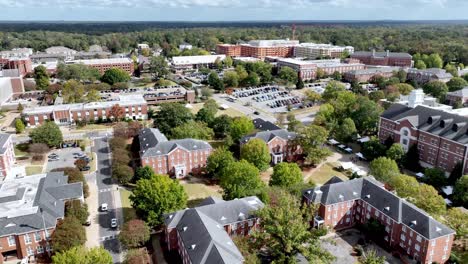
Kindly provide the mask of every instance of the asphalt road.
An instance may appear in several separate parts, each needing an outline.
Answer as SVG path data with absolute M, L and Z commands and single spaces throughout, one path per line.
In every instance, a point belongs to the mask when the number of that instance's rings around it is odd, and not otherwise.
M 111 254 L 115 263 L 120 263 L 121 259 L 121 250 L 120 243 L 117 237 L 118 233 L 118 228 L 110 228 L 110 222 L 112 218 L 116 218 L 116 208 L 113 196 L 112 191 L 116 189 L 117 185 L 113 184 L 111 177 L 110 150 L 107 139 L 105 136 L 104 138 L 98 138 L 94 140 L 94 147 L 97 154 L 97 165 L 96 180 L 98 191 L 98 196 L 99 210 L 101 204 L 106 203 L 108 204 L 108 212 L 99 212 L 99 234 L 102 244 Z M 120 227 L 122 223 L 118 223 Z

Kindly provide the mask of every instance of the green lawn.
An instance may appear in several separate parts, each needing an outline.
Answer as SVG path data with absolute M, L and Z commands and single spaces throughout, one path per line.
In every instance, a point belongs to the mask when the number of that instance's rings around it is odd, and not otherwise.
M 333 165 L 330 163 L 326 163 L 323 165 L 317 170 L 310 175 L 309 179 L 314 181 L 317 184 L 322 184 L 324 183 L 334 176 L 336 176 L 344 180 L 348 180 L 347 176 L 341 172 L 335 169 Z
M 119 188 L 120 192 L 121 201 L 122 205 L 122 209 L 124 218 L 124 222 L 126 222 L 128 221 L 136 218 L 136 214 L 134 209 L 132 208 L 129 197 L 131 195 L 131 191 L 123 188 Z
M 216 114 L 216 116 L 225 115 L 223 114 L 230 116 L 230 117 L 234 117 L 245 116 L 245 115 L 238 111 L 232 108 L 229 108 L 225 110 L 219 109 L 218 110 Z M 190 104 L 192 105 L 191 112 L 194 114 L 198 113 L 199 110 L 203 108 L 204 103 L 197 103 L 195 104 Z
M 42 173 L 42 171 L 43 167 L 41 166 L 26 166 L 25 171 L 26 169 L 26 175 L 28 176 Z
M 25 143 L 21 144 L 14 145 L 14 150 L 16 158 L 17 157 L 22 157 L 27 156 L 30 154 L 26 151 L 28 151 L 29 144 Z
M 77 127 L 77 130 L 102 130 L 110 128 L 111 126 L 103 124 L 89 124 L 82 127 Z
M 183 182 L 181 183 L 185 190 L 188 196 L 188 207 L 193 207 L 197 205 L 200 201 L 207 197 L 212 196 L 221 198 L 221 193 L 218 192 L 215 187 L 211 187 L 201 183 L 187 183 Z

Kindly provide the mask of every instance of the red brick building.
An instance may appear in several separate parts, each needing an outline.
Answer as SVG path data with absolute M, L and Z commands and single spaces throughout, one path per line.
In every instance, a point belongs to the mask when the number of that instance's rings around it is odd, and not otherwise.
M 124 113 L 123 118 L 137 120 L 147 118 L 148 107 L 146 102 L 141 95 L 120 95 L 118 101 L 95 102 L 89 103 L 68 104 L 60 105 L 42 106 L 24 109 L 23 114 L 28 126 L 32 126 L 32 127 L 43 124 L 46 121 L 51 120 L 60 125 L 66 125 L 75 124 L 80 121 L 93 121 L 114 119 L 111 112 L 112 107 L 117 105 L 122 108 Z
M 454 238 L 455 232 L 446 226 L 438 222 L 425 212 L 403 199 L 386 190 L 381 183 L 369 178 L 361 178 L 347 181 L 328 184 L 312 189 L 304 190 L 303 195 L 303 202 L 308 205 L 318 204 L 319 208 L 314 220 L 314 227 L 323 225 L 338 230 L 350 228 L 358 224 L 364 224 L 370 221 L 378 222 L 382 227 L 382 234 L 376 234 L 391 248 L 401 253 L 410 256 L 420 263 L 446 263 L 449 259 Z
M 240 45 L 226 44 L 218 44 L 216 48 L 217 55 L 218 54 L 223 54 L 227 56 L 233 57 L 237 57 L 242 56 L 241 47 Z
M 186 102 L 191 104 L 195 102 L 195 91 L 191 90 L 187 90 L 181 87 L 177 88 L 157 89 L 156 91 L 152 91 L 146 92 L 143 96 L 146 101 L 148 105 L 158 105 L 162 103 L 179 102 Z
M 233 45 L 227 44 L 221 44 L 217 45 L 217 53 L 235 57 L 237 56 L 258 58 L 262 59 L 269 56 L 278 57 L 292 57 L 294 54 L 294 47 L 298 45 L 300 41 L 290 40 L 253 40 L 246 44 Z
M 192 139 L 168 140 L 158 129 L 150 128 L 143 128 L 139 134 L 140 152 L 141 162 L 142 166 L 149 166 L 157 173 L 171 175 L 180 178 L 184 177 L 190 173 L 197 174 L 201 173 L 206 166 L 206 162 L 213 149 L 209 143 L 201 140 Z
M 467 152 L 468 154 L 468 117 L 466 117 L 422 106 L 417 106 L 413 108 L 398 104 L 393 104 L 380 116 L 379 131 L 378 137 L 382 143 L 388 138 L 392 138 L 394 142 L 401 144 L 406 151 L 411 145 L 416 144 L 419 150 L 419 157 L 422 165 L 429 167 L 436 167 L 450 173 L 457 163 L 462 163 L 464 174 L 468 173 Z
M 386 78 L 389 78 L 393 76 L 395 71 L 398 71 L 398 68 L 392 67 L 376 67 L 378 68 L 373 68 L 354 70 L 349 71 L 344 73 L 344 79 L 349 82 L 357 81 L 358 82 L 368 82 L 379 76 Z
M 109 59 L 100 59 L 78 60 L 68 61 L 65 63 L 70 64 L 82 64 L 98 69 L 101 75 L 107 70 L 108 70 L 112 68 L 118 68 L 123 70 L 126 72 L 131 76 L 134 72 L 134 62 L 129 58 L 111 58 Z
M 364 51 L 358 51 L 351 54 L 351 58 L 360 60 L 362 64 L 363 63 L 367 65 L 393 66 L 402 67 L 406 67 L 411 68 L 413 65 L 412 56 L 407 53 L 396 53 L 388 51 L 384 52 L 377 52 L 374 50 L 370 52 Z
M 249 135 L 241 139 L 241 144 L 246 144 L 250 139 L 257 138 L 263 140 L 267 145 L 270 151 L 272 164 L 276 164 L 285 161 L 289 162 L 296 161 L 302 158 L 302 150 L 301 146 L 297 145 L 294 140 L 296 138 L 296 134 L 294 132 L 290 132 L 284 129 L 277 129 L 279 130 L 265 131 L 257 132 L 257 133 Z
M 30 58 L 0 58 L 0 69 L 16 69 L 18 70 L 21 77 L 23 77 L 29 73 L 33 73 L 32 62 Z
M 49 243 L 50 236 L 54 231 L 58 221 L 64 218 L 64 211 L 65 201 L 69 200 L 78 199 L 84 202 L 82 183 L 80 182 L 68 184 L 68 177 L 64 176 L 63 172 L 53 172 L 46 174 L 41 174 L 29 176 L 25 178 L 16 178 L 4 181 L 0 187 L 0 264 L 5 260 L 22 259 L 43 254 L 50 254 L 51 249 Z
M 264 207 L 264 204 L 255 196 L 227 201 L 221 199 L 210 197 L 205 199 L 198 207 L 187 209 L 164 215 L 165 227 L 165 242 L 169 251 L 173 251 L 177 250 L 184 264 L 214 263 L 219 264 L 230 263 L 235 264 L 244 262 L 244 258 L 234 243 L 231 238 L 238 236 L 247 236 L 258 227 L 258 218 L 254 215 L 255 211 Z
M 0 182 L 8 175 L 10 174 L 11 169 L 16 161 L 14 150 L 13 142 L 11 134 L 1 133 L 0 134 Z

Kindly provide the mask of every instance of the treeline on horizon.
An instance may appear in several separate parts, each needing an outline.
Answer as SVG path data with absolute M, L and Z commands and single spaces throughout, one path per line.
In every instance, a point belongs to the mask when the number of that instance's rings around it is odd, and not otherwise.
M 257 39 L 265 39 L 292 38 L 291 24 L 295 22 L 279 22 L 238 22 L 234 23 L 220 22 L 200 22 L 196 23 L 182 22 L 138 22 L 114 23 L 110 22 L 68 23 L 49 22 L 33 23 L 20 22 L 12 23 L 0 23 L 0 50 L 4 50 L 19 47 L 29 47 L 37 51 L 41 51 L 51 46 L 64 46 L 77 50 L 87 50 L 90 45 L 97 44 L 105 46 L 113 52 L 128 52 L 139 43 L 145 43 L 163 48 L 166 54 L 170 54 L 169 50 L 176 48 L 180 44 L 186 42 L 203 49 L 214 51 L 217 43 L 235 43 Z M 300 42 L 332 43 L 338 45 L 349 45 L 354 46 L 356 50 L 388 50 L 396 52 L 423 53 L 427 54 L 434 53 L 439 53 L 445 62 L 458 62 L 468 65 L 468 24 L 463 22 L 416 22 L 391 21 L 373 22 L 368 21 L 356 22 L 334 22 L 297 22 L 296 37 Z

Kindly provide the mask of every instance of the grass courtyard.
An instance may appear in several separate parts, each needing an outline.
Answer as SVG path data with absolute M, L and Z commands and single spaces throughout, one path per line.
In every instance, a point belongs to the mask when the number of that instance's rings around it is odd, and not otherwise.
M 31 165 L 33 166 L 27 166 L 25 167 L 26 175 L 28 176 L 42 173 L 43 167 L 44 166 L 37 166 Z
M 130 199 L 129 198 L 131 194 L 131 191 L 127 189 L 123 188 L 119 188 L 122 206 L 122 210 L 124 218 L 124 222 L 128 222 L 128 221 L 136 218 L 136 214 L 135 211 L 131 205 Z
M 311 180 L 317 184 L 321 185 L 328 181 L 328 180 L 334 176 L 336 176 L 344 180 L 348 180 L 348 177 L 343 173 L 335 169 L 335 165 L 331 163 L 326 163 L 317 169 L 312 169 L 304 170 L 304 175 L 307 180 Z

